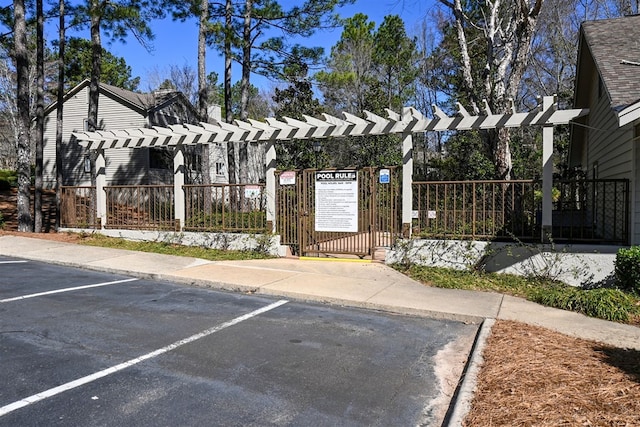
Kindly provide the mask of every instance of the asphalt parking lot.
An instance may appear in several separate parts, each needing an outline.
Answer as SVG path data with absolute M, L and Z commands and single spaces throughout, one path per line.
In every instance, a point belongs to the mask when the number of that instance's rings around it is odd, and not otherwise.
M 290 301 L 193 287 L 0 257 L 0 425 L 95 426 L 116 425 L 305 426 L 440 425 L 457 379 L 447 374 L 450 366 L 463 364 L 479 325 Z

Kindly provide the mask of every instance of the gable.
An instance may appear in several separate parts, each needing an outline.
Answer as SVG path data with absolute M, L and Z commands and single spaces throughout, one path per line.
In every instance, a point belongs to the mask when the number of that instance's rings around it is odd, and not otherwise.
M 113 111 L 130 112 L 137 116 L 148 117 L 149 125 L 162 125 L 180 123 L 198 123 L 197 116 L 195 109 L 182 93 L 178 92 L 144 93 L 138 93 L 102 83 L 99 86 L 99 102 L 98 113 L 100 117 L 110 115 Z M 63 102 L 65 106 L 65 117 L 69 116 L 66 111 L 70 106 L 68 101 L 73 100 L 74 107 L 77 107 L 78 100 L 88 106 L 89 80 L 85 80 L 65 94 Z M 45 117 L 56 111 L 57 101 L 45 108 Z M 87 116 L 87 108 L 79 114 L 83 117 Z M 114 128 L 122 128 L 121 125 Z
M 621 18 L 590 21 L 581 25 L 576 92 L 576 102 L 582 101 L 580 90 L 584 90 L 584 81 L 593 79 L 591 72 L 595 71 L 601 80 L 601 89 L 609 99 L 610 106 L 614 111 L 618 112 L 635 103 L 640 101 L 640 14 Z

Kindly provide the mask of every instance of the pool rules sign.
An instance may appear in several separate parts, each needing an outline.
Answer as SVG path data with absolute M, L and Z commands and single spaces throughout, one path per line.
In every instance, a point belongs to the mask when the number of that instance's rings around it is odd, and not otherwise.
M 333 232 L 358 232 L 358 171 L 346 170 L 337 170 L 335 171 L 321 171 L 315 172 L 315 230 Z

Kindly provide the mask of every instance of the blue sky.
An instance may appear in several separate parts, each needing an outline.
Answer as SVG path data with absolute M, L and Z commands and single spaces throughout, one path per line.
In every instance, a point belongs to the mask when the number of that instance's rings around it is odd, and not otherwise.
M 133 77 L 139 76 L 142 80 L 139 89 L 145 91 L 150 90 L 148 77 L 155 71 L 167 75 L 171 65 L 183 66 L 188 63 L 195 71 L 197 67 L 197 26 L 195 21 L 181 23 L 166 19 L 151 23 L 155 36 L 153 52 L 148 52 L 133 38 L 124 45 L 117 41 L 105 47 L 116 56 L 123 57 L 131 68 Z M 358 0 L 353 4 L 338 11 L 342 17 L 350 17 L 359 12 L 364 13 L 379 26 L 386 14 L 398 14 L 404 19 L 407 32 L 411 33 L 413 29 L 429 12 L 433 6 L 433 0 Z M 341 29 L 320 32 L 306 41 L 300 41 L 301 44 L 324 47 L 327 54 L 340 37 Z M 223 71 L 223 59 L 215 51 L 207 50 L 207 72 L 215 71 L 222 79 Z M 251 84 L 268 89 L 273 83 L 253 75 Z M 301 2 L 290 0 L 281 2 L 285 6 Z M 56 29 L 51 29 L 50 37 L 57 37 Z M 239 71 L 234 71 L 234 81 L 239 75 Z

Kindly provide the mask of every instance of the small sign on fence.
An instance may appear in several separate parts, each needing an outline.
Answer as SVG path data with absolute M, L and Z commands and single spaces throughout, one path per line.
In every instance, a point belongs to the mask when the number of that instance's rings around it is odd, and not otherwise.
M 288 185 L 295 185 L 296 181 L 296 172 L 294 171 L 282 171 L 279 177 L 279 183 L 281 186 Z
M 246 185 L 245 188 L 245 198 L 252 199 L 259 198 L 260 196 L 261 191 L 260 186 L 256 185 Z
M 388 184 L 390 181 L 390 170 L 388 169 L 380 169 L 379 174 L 379 183 L 384 184 Z

